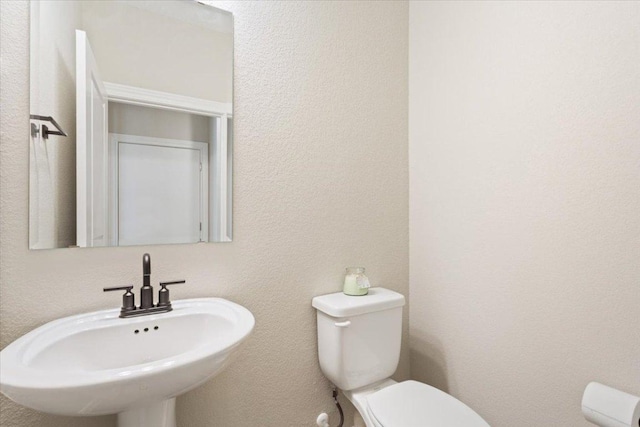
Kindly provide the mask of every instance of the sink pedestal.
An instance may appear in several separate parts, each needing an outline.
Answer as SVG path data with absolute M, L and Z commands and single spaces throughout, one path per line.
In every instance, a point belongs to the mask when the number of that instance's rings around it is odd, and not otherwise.
M 153 404 L 123 412 L 118 414 L 118 427 L 176 427 L 175 406 L 175 398 L 173 398 Z

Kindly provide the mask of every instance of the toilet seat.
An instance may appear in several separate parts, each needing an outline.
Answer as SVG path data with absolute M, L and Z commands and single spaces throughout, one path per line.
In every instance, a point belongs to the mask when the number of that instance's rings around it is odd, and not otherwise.
M 373 393 L 367 397 L 367 411 L 376 427 L 490 427 L 477 413 L 463 403 L 452 396 L 426 384 L 411 380 L 395 384 Z

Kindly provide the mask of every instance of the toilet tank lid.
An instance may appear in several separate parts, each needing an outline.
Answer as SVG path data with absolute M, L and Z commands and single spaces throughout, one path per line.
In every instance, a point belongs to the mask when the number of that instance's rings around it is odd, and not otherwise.
M 312 306 L 318 310 L 333 317 L 346 317 L 375 312 L 402 306 L 405 304 L 405 299 L 402 294 L 383 288 L 378 287 L 374 288 L 370 288 L 368 294 L 363 296 L 349 296 L 341 292 L 314 297 L 312 300 Z

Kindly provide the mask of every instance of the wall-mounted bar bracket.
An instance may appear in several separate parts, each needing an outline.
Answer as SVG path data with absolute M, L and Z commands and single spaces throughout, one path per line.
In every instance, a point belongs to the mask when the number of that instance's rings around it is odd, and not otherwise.
M 41 127 L 42 129 L 42 137 L 47 140 L 49 135 L 69 136 L 62 129 L 60 125 L 56 122 L 54 118 L 50 116 L 44 116 L 31 114 L 30 119 L 36 120 L 47 121 L 51 123 L 56 129 L 55 131 L 51 131 L 48 126 L 43 124 Z M 32 123 L 31 126 L 31 133 L 32 137 L 36 136 L 39 131 L 38 126 Z

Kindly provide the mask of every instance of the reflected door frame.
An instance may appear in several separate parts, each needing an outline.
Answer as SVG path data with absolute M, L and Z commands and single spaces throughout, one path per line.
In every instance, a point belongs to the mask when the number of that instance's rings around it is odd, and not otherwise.
M 108 100 L 114 102 L 169 110 L 211 117 L 211 124 L 212 128 L 209 155 L 209 165 L 211 172 L 209 181 L 210 203 L 208 226 L 209 232 L 207 242 L 232 242 L 232 208 L 231 204 L 232 166 L 228 160 L 233 151 L 233 132 L 229 128 L 229 121 L 233 119 L 233 112 L 232 103 L 224 103 L 125 85 L 109 82 L 104 82 Z
M 108 222 L 106 212 L 107 195 L 105 178 L 107 165 L 107 156 L 108 110 L 108 94 L 100 75 L 90 43 L 84 31 L 76 30 L 76 223 L 76 244 L 81 247 L 107 246 Z

